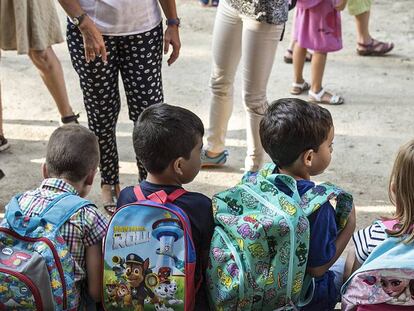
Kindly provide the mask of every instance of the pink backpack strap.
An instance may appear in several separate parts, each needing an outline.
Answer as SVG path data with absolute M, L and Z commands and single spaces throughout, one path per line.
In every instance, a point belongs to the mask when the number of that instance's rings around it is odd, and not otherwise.
M 148 196 L 148 199 L 154 202 L 162 204 L 166 203 L 168 197 L 165 191 L 161 190 L 156 192 L 155 192 Z
M 172 203 L 173 202 L 186 193 L 187 191 L 183 189 L 178 189 L 172 192 L 171 194 L 167 195 L 165 191 L 161 190 L 153 193 L 147 197 L 143 194 L 141 187 L 138 185 L 134 187 L 134 193 L 136 197 L 137 201 L 150 200 L 157 203 L 163 204 L 167 202 L 167 201 Z
M 394 219 L 392 220 L 387 220 L 381 221 L 388 230 L 393 230 L 394 226 L 399 223 L 398 222 L 398 221 Z
M 186 193 L 187 193 L 187 191 L 183 189 L 178 189 L 172 192 L 172 193 L 168 195 L 168 201 L 172 203 L 180 197 Z
M 141 188 L 140 185 L 136 185 L 133 190 L 134 190 L 134 193 L 136 197 L 137 201 L 142 201 L 147 199 L 143 193 Z

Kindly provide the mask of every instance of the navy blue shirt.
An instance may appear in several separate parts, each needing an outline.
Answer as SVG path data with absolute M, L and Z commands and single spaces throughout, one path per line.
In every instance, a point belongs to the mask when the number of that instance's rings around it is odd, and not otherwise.
M 187 192 L 176 200 L 174 204 L 184 210 L 189 218 L 191 223 L 192 236 L 196 251 L 196 260 L 195 283 L 197 285 L 202 274 L 205 281 L 204 270 L 206 270 L 208 262 L 208 256 L 212 234 L 214 229 L 214 223 L 212 211 L 211 200 L 203 194 L 192 192 Z M 155 192 L 162 190 L 169 194 L 178 189 L 182 189 L 182 187 L 169 185 L 158 185 L 143 180 L 140 184 L 143 193 L 146 197 Z M 118 199 L 117 204 L 118 208 L 126 204 L 132 203 L 137 201 L 133 188 L 135 187 L 131 186 L 122 190 Z M 200 289 L 196 294 L 196 303 L 195 310 L 209 310 L 205 282 L 204 280 Z
M 336 251 L 336 247 L 335 243 L 338 235 L 338 229 L 336 224 L 335 211 L 331 204 L 328 201 L 308 217 L 310 224 L 310 241 L 307 267 L 318 267 L 327 264 L 335 255 Z M 334 279 L 334 273 L 328 270 L 323 276 L 315 279 L 315 289 L 312 302 L 301 310 L 313 310 L 318 311 L 333 310 L 338 294 L 335 288 Z M 297 186 L 300 197 L 316 185 L 311 180 L 297 180 Z M 292 192 L 284 183 L 276 180 L 276 187 L 291 197 Z

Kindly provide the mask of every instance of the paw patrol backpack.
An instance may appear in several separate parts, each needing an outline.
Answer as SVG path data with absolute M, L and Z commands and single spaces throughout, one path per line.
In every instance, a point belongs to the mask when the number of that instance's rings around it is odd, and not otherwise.
M 310 277 L 305 278 L 309 241 L 309 223 L 307 217 L 327 201 L 333 200 L 336 204 L 337 223 L 340 228 L 344 227 L 352 207 L 352 197 L 331 184 L 320 184 L 311 189 L 300 198 L 294 178 L 286 175 L 274 174 L 275 164 L 269 164 L 256 174 L 245 175 L 241 183 L 213 197 L 213 212 L 216 225 L 211 244 L 207 277 L 210 299 L 216 310 L 289 310 L 307 304 L 312 298 L 311 294 L 305 297 L 304 293 L 312 292 L 312 281 Z M 286 195 L 275 186 L 276 179 L 282 182 L 293 192 L 292 196 Z
M 104 243 L 103 300 L 104 310 L 154 310 L 167 311 L 182 310 L 187 311 L 194 310 L 195 298 L 195 292 L 198 285 L 194 283 L 196 255 L 191 233 L 191 225 L 187 215 L 182 209 L 173 204 L 175 200 L 184 194 L 185 190 L 179 189 L 168 195 L 163 191 L 155 192 L 146 198 L 140 187 L 138 185 L 133 189 L 138 202 L 123 206 L 115 212 L 110 221 Z
M 375 247 L 361 267 L 357 270 L 352 275 L 343 286 L 341 290 L 342 298 L 342 310 L 393 310 L 396 306 L 404 307 L 408 310 L 414 310 L 414 248 L 412 243 L 403 243 L 404 237 L 394 237 L 388 236 L 381 244 Z M 393 220 L 377 222 L 385 232 L 386 229 L 392 230 L 397 221 Z
M 0 226 L 0 310 L 35 310 L 39 311 L 60 310 L 77 310 L 80 299 L 79 294 L 75 286 L 74 268 L 74 262 L 67 245 L 59 231 L 62 225 L 77 211 L 84 206 L 91 205 L 89 201 L 68 193 L 64 193 L 56 198 L 44 209 L 40 215 L 30 217 L 22 214 L 18 201 L 18 196 L 14 197 L 7 205 L 5 218 Z

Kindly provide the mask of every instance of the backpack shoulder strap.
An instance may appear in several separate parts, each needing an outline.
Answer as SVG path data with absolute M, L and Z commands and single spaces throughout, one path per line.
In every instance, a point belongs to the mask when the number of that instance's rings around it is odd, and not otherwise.
M 55 232 L 76 212 L 82 208 L 89 205 L 93 205 L 90 201 L 73 194 L 61 196 L 60 200 L 52 202 L 44 213 L 40 215 L 43 221 L 46 223 L 52 224 L 54 227 Z
M 335 208 L 336 214 L 336 218 L 339 229 L 343 229 L 346 223 L 350 213 L 353 207 L 353 199 L 352 195 L 346 192 L 340 188 L 330 183 L 322 183 L 310 189 L 301 197 L 301 205 L 306 215 L 310 215 L 317 210 L 324 204 L 329 201 L 335 199 L 336 203 Z
M 149 200 L 150 200 L 157 203 L 164 204 L 168 202 L 172 203 L 187 192 L 186 190 L 181 188 L 174 191 L 168 195 L 167 195 L 165 191 L 161 190 L 153 193 L 146 197 L 143 193 L 141 188 L 140 185 L 136 185 L 133 190 L 136 197 L 138 201 Z
M 24 236 L 33 231 L 40 225 L 44 225 L 49 223 L 55 226 L 55 230 L 57 230 L 79 209 L 87 205 L 91 205 L 92 203 L 85 199 L 83 199 L 78 196 L 68 193 L 63 193 L 50 202 L 48 205 L 40 215 L 30 216 L 23 215 L 18 202 L 19 195 L 12 198 L 6 208 L 6 218 L 8 223 L 12 230 L 23 236 Z

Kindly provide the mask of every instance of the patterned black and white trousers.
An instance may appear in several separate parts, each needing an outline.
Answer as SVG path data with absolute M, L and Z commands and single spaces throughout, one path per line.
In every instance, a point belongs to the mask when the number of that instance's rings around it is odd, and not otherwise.
M 99 139 L 101 159 L 100 158 L 101 183 L 113 185 L 119 183 L 119 160 L 116 141 L 116 125 L 121 105 L 120 100 L 118 75 L 121 74 L 127 100 L 130 120 L 135 122 L 143 110 L 150 105 L 163 102 L 162 78 L 161 74 L 163 39 L 163 31 L 161 23 L 151 30 L 140 34 L 121 36 L 103 36 L 108 54 L 108 63 L 104 64 L 99 57 L 87 64 L 84 54 L 83 38 L 78 28 L 69 22 L 67 28 L 67 41 L 73 67 L 79 75 L 89 127 Z M 146 171 L 137 160 L 140 178 L 145 177 Z

